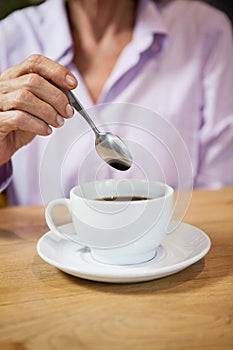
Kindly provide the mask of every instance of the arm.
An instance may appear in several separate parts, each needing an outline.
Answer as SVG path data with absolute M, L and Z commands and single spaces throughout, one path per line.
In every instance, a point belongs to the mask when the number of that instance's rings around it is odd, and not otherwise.
M 216 188 L 224 186 L 233 185 L 233 99 L 232 95 L 233 87 L 233 52 L 232 29 L 224 15 L 221 15 L 217 30 L 211 32 L 205 37 L 206 41 L 203 46 L 204 51 L 203 82 L 204 91 L 203 116 L 203 121 L 200 130 L 200 147 L 199 170 L 195 185 L 198 187 L 209 187 Z

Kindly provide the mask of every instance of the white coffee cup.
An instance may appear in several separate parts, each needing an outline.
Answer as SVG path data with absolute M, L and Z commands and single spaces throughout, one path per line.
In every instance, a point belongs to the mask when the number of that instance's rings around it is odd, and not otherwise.
M 46 220 L 49 227 L 55 233 L 64 238 L 73 240 L 79 244 L 89 247 L 93 258 L 102 263 L 124 265 L 141 263 L 154 258 L 158 247 L 166 235 L 169 224 L 172 218 L 174 206 L 174 190 L 168 185 L 160 182 L 137 179 L 110 179 L 106 180 L 82 184 L 71 189 L 70 194 L 70 199 L 62 198 L 50 202 L 46 209 Z M 75 239 L 67 235 L 54 222 L 52 215 L 52 209 L 59 205 L 65 205 L 71 214 L 73 224 L 75 231 Z M 123 200 L 126 196 L 128 200 Z M 135 200 L 135 197 L 141 198 Z

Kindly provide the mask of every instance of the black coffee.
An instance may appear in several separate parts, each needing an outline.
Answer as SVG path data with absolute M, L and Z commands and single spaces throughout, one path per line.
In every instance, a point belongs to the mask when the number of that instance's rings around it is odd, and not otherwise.
M 111 196 L 109 197 L 97 198 L 97 200 L 106 201 L 135 201 L 148 200 L 153 199 L 149 197 L 137 196 Z
M 118 161 L 109 161 L 108 164 L 113 167 L 117 169 L 117 170 L 124 171 L 128 170 L 130 167 L 130 166 L 122 162 Z

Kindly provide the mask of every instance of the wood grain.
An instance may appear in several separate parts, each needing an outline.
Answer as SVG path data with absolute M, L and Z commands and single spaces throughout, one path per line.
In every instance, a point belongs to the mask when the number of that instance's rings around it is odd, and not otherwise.
M 190 349 L 229 350 L 233 348 L 233 272 L 233 187 L 215 191 L 194 191 L 190 207 L 184 221 L 197 226 L 206 232 L 212 240 L 212 248 L 205 258 L 177 274 L 151 282 L 118 285 L 88 281 L 70 276 L 45 263 L 36 253 L 36 241 L 48 230 L 44 217 L 44 207 L 17 207 L 0 209 L 0 350 L 25 350 L 50 349 L 54 350 L 93 349 L 132 349 L 185 350 Z

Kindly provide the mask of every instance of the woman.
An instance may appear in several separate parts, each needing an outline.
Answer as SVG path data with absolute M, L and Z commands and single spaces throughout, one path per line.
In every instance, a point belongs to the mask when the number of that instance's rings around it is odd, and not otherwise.
M 74 89 L 85 107 L 112 102 L 122 102 L 133 103 L 157 112 L 176 128 L 187 146 L 192 162 L 194 187 L 215 187 L 233 185 L 233 168 L 232 164 L 233 144 L 233 102 L 231 96 L 233 81 L 232 59 L 233 55 L 231 26 L 225 15 L 210 6 L 197 2 L 178 0 L 163 5 L 149 0 L 131 1 L 120 0 L 116 1 L 49 0 L 37 7 L 25 9 L 14 13 L 0 23 L 0 40 L 1 44 L 0 63 L 1 76 L 0 81 L 0 172 L 2 190 L 7 189 L 9 204 L 31 204 L 40 202 L 39 169 L 41 156 L 48 138 L 35 136 L 49 136 L 54 128 L 59 128 L 64 124 L 64 120 L 72 117 L 74 112 L 66 97 L 59 88 Z M 168 180 L 173 177 L 173 170 L 166 167 Z M 80 156 L 90 148 L 84 145 L 80 150 Z M 107 169 L 107 176 L 117 176 L 114 171 Z M 13 176 L 10 158 L 13 163 Z M 123 136 L 128 138 L 127 130 Z M 152 154 L 159 151 L 152 149 Z M 133 169 L 129 176 L 134 176 Z

